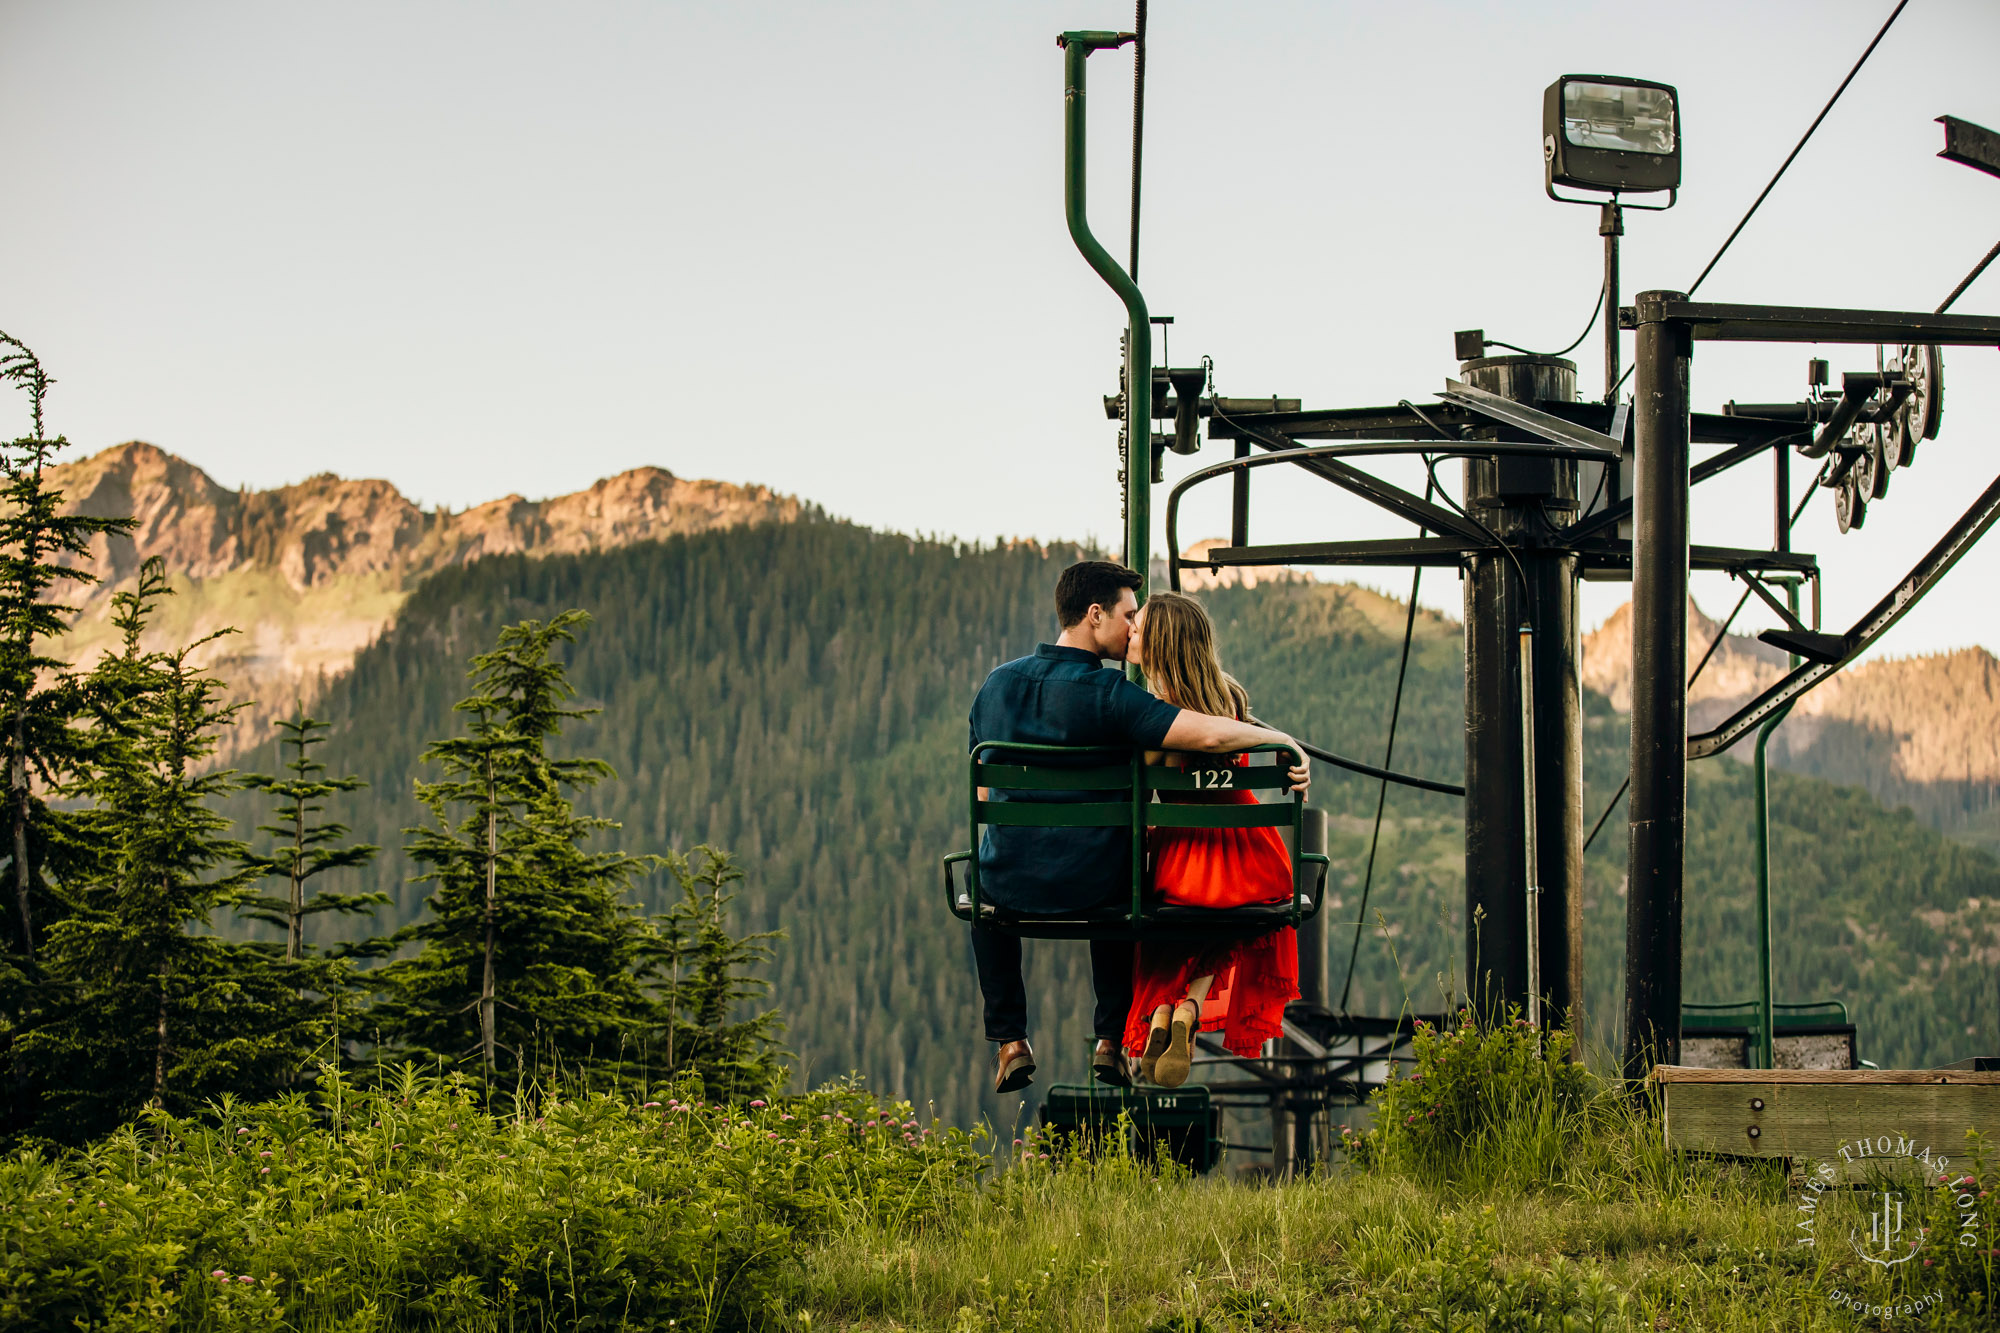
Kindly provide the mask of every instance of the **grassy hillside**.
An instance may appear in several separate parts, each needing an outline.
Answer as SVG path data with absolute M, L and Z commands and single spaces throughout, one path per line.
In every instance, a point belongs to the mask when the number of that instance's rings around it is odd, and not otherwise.
M 595 555 L 491 559 L 438 574 L 417 589 L 397 626 L 328 687 L 316 711 L 338 727 L 323 757 L 373 784 L 342 813 L 364 838 L 394 849 L 418 813 L 408 789 L 424 741 L 449 732 L 465 661 L 509 621 L 583 606 L 599 619 L 570 656 L 573 679 L 603 714 L 572 731 L 567 746 L 610 759 L 622 777 L 594 795 L 595 811 L 622 821 L 631 851 L 709 842 L 738 852 L 749 871 L 744 926 L 786 929 L 773 978 L 809 1080 L 860 1070 L 886 1095 L 932 1101 L 949 1120 L 1018 1115 L 979 1092 L 986 1060 L 966 943 L 941 903 L 938 856 L 961 845 L 964 710 L 986 670 L 1050 635 L 1052 583 L 1072 551 L 966 548 L 811 521 L 706 534 Z M 1882 1063 L 1934 1063 L 1996 1046 L 1993 975 L 2000 953 L 2000 873 L 1994 862 L 1876 806 L 1865 794 L 1783 775 L 1776 786 L 1780 998 L 1845 998 L 1863 1029 L 1863 1053 Z M 1246 681 L 1261 715 L 1344 752 L 1379 757 L 1402 620 L 1397 604 L 1357 588 L 1299 584 L 1211 592 L 1228 664 Z M 1457 801 L 1393 791 L 1353 996 L 1358 1011 L 1436 1006 L 1438 979 L 1458 968 L 1463 894 Z M 1704 764 L 1691 781 L 1688 999 L 1743 999 L 1754 984 L 1747 770 Z M 1449 621 L 1423 616 L 1404 705 L 1397 766 L 1453 778 L 1463 767 L 1458 630 Z M 1045 1068 L 1058 1079 L 1082 1076 L 1087 1013 L 1083 950 L 1051 942 L 1030 946 L 1030 990 Z M 1590 855 L 1586 992 L 1596 1017 L 1616 1015 L 1623 947 L 1623 826 L 1616 816 Z M 1315 798 L 1334 815 L 1335 921 L 1354 922 L 1374 786 L 1322 771 Z M 1586 804 L 1593 819 L 1623 773 L 1624 721 L 1593 700 L 1586 737 Z M 374 884 L 394 896 L 383 926 L 412 919 L 423 900 L 399 854 L 387 854 Z M 1346 937 L 1335 931 L 1335 985 L 1346 962 Z M 244 755 L 246 766 L 271 766 L 269 746 Z

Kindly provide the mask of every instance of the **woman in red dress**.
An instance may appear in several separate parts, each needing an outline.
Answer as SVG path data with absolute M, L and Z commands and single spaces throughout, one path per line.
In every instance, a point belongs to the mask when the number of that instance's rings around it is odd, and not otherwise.
M 1214 943 L 1142 943 L 1137 947 L 1125 1049 L 1141 1059 L 1141 1074 L 1162 1086 L 1179 1086 L 1188 1076 L 1195 1031 L 1221 1032 L 1224 1046 L 1237 1056 L 1256 1057 L 1267 1039 L 1280 1035 L 1284 1004 L 1299 997 L 1297 934 L 1289 925 L 1260 936 Z M 1259 827 L 1212 829 L 1159 828 L 1152 831 L 1147 849 L 1153 890 L 1164 903 L 1221 909 L 1289 899 L 1294 890 L 1290 855 L 1275 828 Z M 1248 694 L 1219 666 L 1212 624 L 1198 601 L 1164 591 L 1150 597 L 1135 618 L 1127 661 L 1142 665 L 1154 694 L 1184 709 L 1248 720 Z M 1174 793 L 1175 800 L 1254 804 L 1254 792 L 1233 791 Z M 1179 766 L 1208 762 L 1206 755 L 1149 755 L 1147 760 Z M 1223 763 L 1245 764 L 1246 755 Z

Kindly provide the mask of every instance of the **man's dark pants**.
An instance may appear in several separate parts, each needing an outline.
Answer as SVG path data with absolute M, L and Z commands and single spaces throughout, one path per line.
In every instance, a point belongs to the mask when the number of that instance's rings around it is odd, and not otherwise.
M 1028 1037 L 1026 992 L 1022 971 L 1022 939 L 977 923 L 971 927 L 972 948 L 984 1001 L 986 1039 L 1000 1044 Z M 1093 940 L 1089 942 L 1094 996 L 1093 1035 L 1122 1043 L 1132 988 L 1133 946 L 1130 940 Z

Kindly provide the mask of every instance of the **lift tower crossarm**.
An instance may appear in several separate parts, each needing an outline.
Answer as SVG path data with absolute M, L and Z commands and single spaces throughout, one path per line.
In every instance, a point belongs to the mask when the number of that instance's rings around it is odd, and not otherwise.
M 1620 327 L 1634 329 L 1642 320 L 1681 327 L 1693 341 L 1728 341 L 1989 346 L 2000 347 L 2000 318 L 1908 312 L 1692 302 L 1684 299 L 1649 301 L 1643 296 L 1639 305 L 1620 310 Z
M 1070 237 L 1090 266 L 1123 301 L 1128 315 L 1125 411 L 1126 456 L 1124 470 L 1125 562 L 1140 575 L 1139 600 L 1146 600 L 1149 565 L 1152 393 L 1150 318 L 1145 300 L 1135 281 L 1101 245 L 1090 230 L 1086 208 L 1086 60 L 1094 51 L 1119 47 L 1135 39 L 1135 34 L 1103 31 L 1069 31 L 1057 37 L 1065 58 L 1065 214 Z

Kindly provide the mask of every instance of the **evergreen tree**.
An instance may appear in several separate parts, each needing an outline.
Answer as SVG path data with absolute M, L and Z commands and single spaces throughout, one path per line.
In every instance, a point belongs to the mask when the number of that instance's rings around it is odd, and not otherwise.
M 385 996 L 373 1016 L 387 1043 L 405 1053 L 457 1059 L 477 1051 L 483 1073 L 493 1079 L 505 1054 L 515 1075 L 539 1052 L 571 1067 L 616 1057 L 644 1025 L 648 1006 L 633 970 L 644 960 L 648 931 L 623 897 L 634 875 L 658 865 L 658 858 L 587 848 L 585 842 L 620 825 L 576 812 L 569 796 L 613 775 L 600 758 L 554 758 L 547 748 L 566 722 L 596 711 L 564 706 L 575 693 L 554 650 L 590 618 L 572 610 L 545 622 L 527 621 L 502 629 L 495 648 L 474 658 L 469 673 L 476 691 L 455 706 L 466 719 L 466 734 L 433 742 L 422 756 L 442 769 L 440 781 L 416 783 L 416 796 L 435 822 L 408 830 L 407 854 L 430 885 L 429 918 L 401 932 L 401 939 L 422 941 L 422 952 L 384 968 L 377 979 Z
M 778 1010 L 770 1007 L 745 1016 L 744 1008 L 768 996 L 770 982 L 752 972 L 773 960 L 770 942 L 783 937 L 783 931 L 756 932 L 740 938 L 729 933 L 729 908 L 743 874 L 727 853 L 702 845 L 689 858 L 673 853 L 666 860 L 683 896 L 657 919 L 659 934 L 650 975 L 654 977 L 659 1034 L 652 1042 L 648 1057 L 664 1056 L 668 1080 L 684 1071 L 699 1074 L 710 1097 L 733 1099 L 777 1090 L 786 1080 L 785 1054 L 779 1045 L 783 1026 Z
M 98 766 L 71 789 L 90 804 L 74 817 L 74 875 L 63 885 L 72 912 L 47 931 L 44 967 L 51 989 L 50 1018 L 19 1041 L 19 1058 L 43 1085 L 42 1126 L 52 1137 L 73 1138 L 108 1129 L 151 1103 L 184 1113 L 221 1094 L 260 1095 L 277 1088 L 320 1042 L 322 1024 L 298 992 L 334 986 L 340 966 L 326 962 L 288 964 L 271 946 L 228 941 L 206 932 L 218 915 L 242 903 L 258 873 L 208 802 L 236 785 L 231 771 L 201 769 L 238 706 L 219 702 L 221 683 L 191 665 L 191 656 L 214 635 L 167 654 L 143 649 L 140 640 L 155 602 L 168 591 L 160 561 L 149 560 L 135 588 L 113 599 L 122 650 L 103 659 L 90 675 Z
M 44 916 L 51 905 L 40 869 L 48 840 L 36 834 L 49 816 L 36 785 L 45 790 L 80 770 L 84 737 L 72 727 L 81 703 L 74 677 L 41 645 L 62 633 L 75 609 L 61 603 L 59 589 L 96 583 L 93 573 L 63 559 L 87 557 L 93 536 L 130 531 L 133 519 L 61 514 L 61 494 L 47 487 L 45 469 L 68 441 L 44 437 L 44 403 L 52 381 L 33 352 L 17 339 L 0 332 L 0 378 L 22 387 L 30 399 L 30 433 L 0 447 L 0 749 L 4 749 L 8 836 L 6 846 L 16 919 L 14 935 L 22 958 L 34 959 L 38 908 Z
M 289 747 L 293 758 L 281 766 L 290 777 L 250 774 L 241 781 L 246 789 L 270 793 L 277 801 L 276 822 L 257 826 L 277 841 L 273 853 L 250 858 L 247 864 L 266 877 L 283 879 L 289 888 L 286 899 L 256 898 L 242 915 L 286 930 L 286 959 L 296 962 L 305 958 L 304 925 L 308 916 L 328 911 L 344 914 L 367 914 L 390 900 L 382 893 L 306 892 L 309 882 L 326 871 L 367 866 L 380 849 L 372 844 L 335 845 L 351 831 L 344 823 L 320 819 L 327 797 L 364 788 L 367 784 L 354 777 L 327 778 L 325 765 L 312 757 L 311 750 L 326 741 L 328 724 L 296 710 L 294 716 L 274 723 L 281 730 L 280 757 Z

